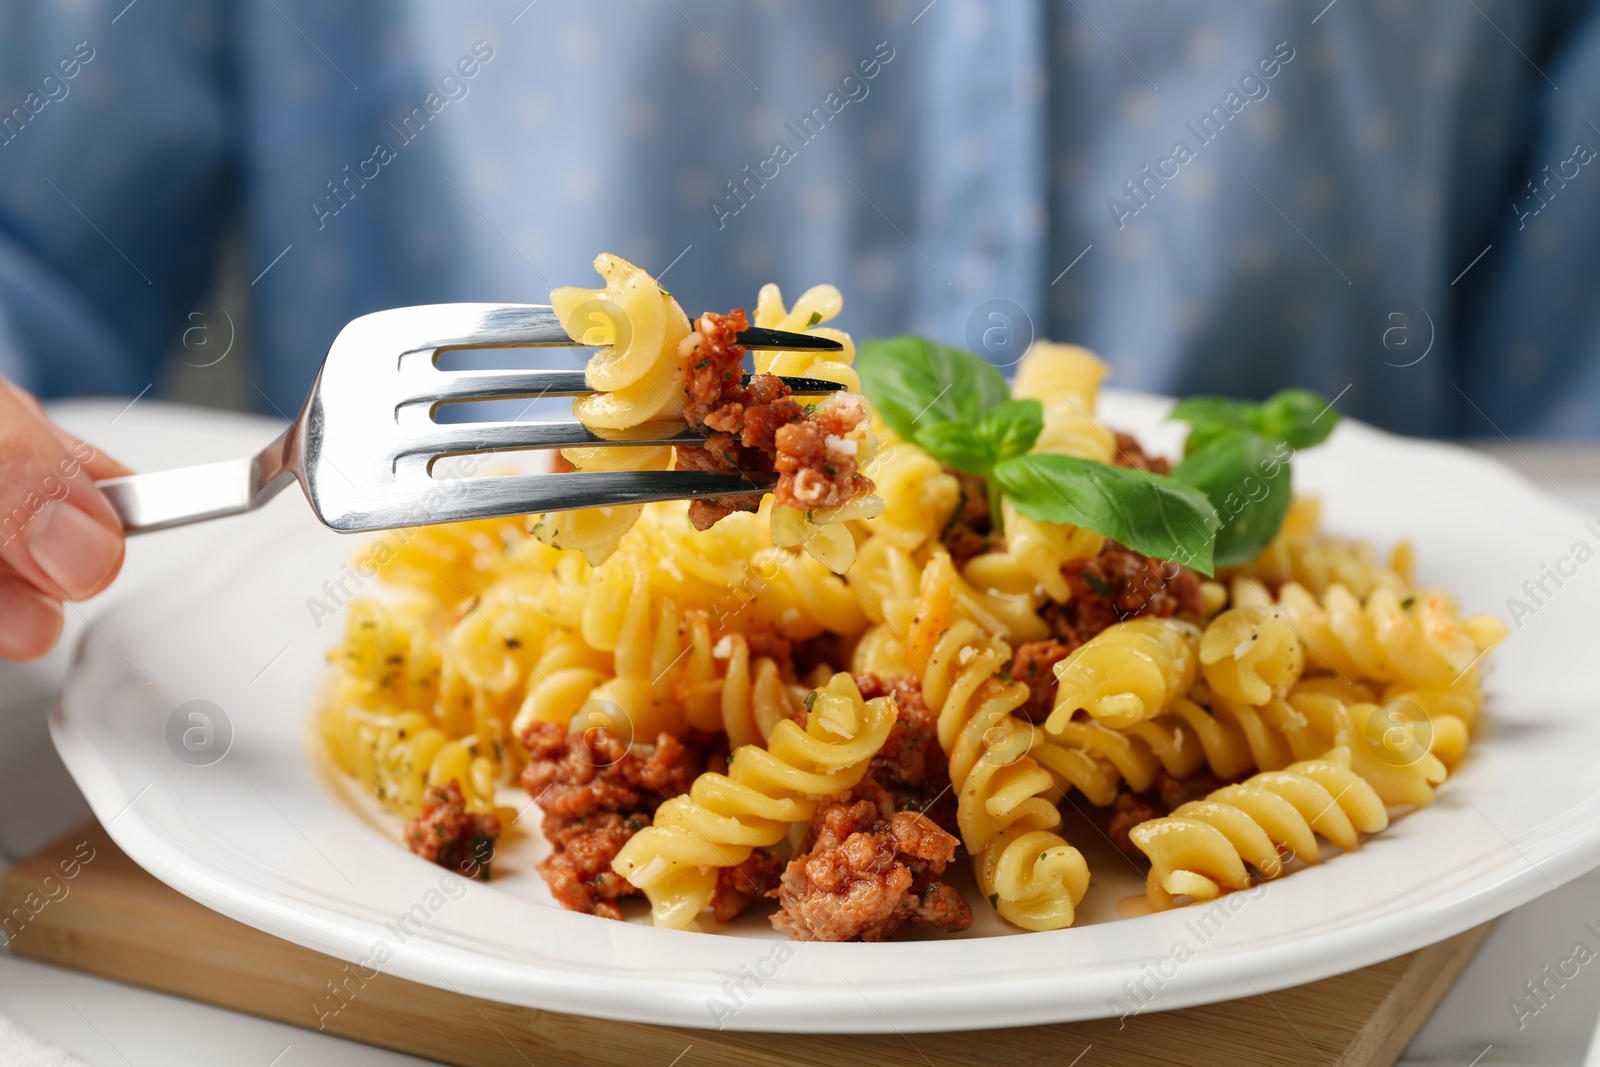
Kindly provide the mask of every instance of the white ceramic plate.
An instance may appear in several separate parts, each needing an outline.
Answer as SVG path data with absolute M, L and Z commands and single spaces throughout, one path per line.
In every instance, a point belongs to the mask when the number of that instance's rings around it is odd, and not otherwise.
M 1079 926 L 1005 937 L 1006 929 L 968 889 L 981 921 L 962 936 L 887 944 L 791 944 L 755 920 L 729 936 L 661 930 L 566 912 L 553 905 L 532 865 L 543 844 L 510 840 L 491 883 L 467 883 L 411 856 L 395 841 L 392 824 L 326 772 L 306 730 L 327 647 L 342 619 L 320 618 L 312 602 L 326 606 L 357 592 L 362 580 L 345 565 L 357 544 L 325 531 L 289 493 L 181 579 L 134 599 L 98 621 L 83 643 L 51 724 L 61 755 L 116 842 L 153 875 L 227 916 L 352 963 L 508 1004 L 682 1026 L 725 1026 L 744 1030 L 874 1032 L 986 1028 L 1168 1009 L 1279 989 L 1390 958 L 1479 924 L 1600 864 L 1600 533 L 1499 465 L 1452 448 L 1397 438 L 1353 423 L 1296 463 L 1297 488 L 1320 493 L 1331 529 L 1384 546 L 1407 536 L 1418 546 L 1420 578 L 1455 591 L 1466 609 L 1507 615 L 1510 596 L 1533 608 L 1494 655 L 1485 728 L 1461 770 L 1434 804 L 1401 820 L 1354 852 L 1203 909 L 1117 919 L 1118 903 L 1140 890 L 1139 875 L 1083 826 L 1072 832 L 1096 874 Z M 1166 402 L 1113 392 L 1104 416 L 1170 451 L 1175 430 L 1160 421 Z M 185 702 L 204 699 L 222 709 L 208 766 L 182 761 Z M 1537 605 L 1525 591 L 1583 542 L 1591 546 L 1575 575 L 1546 579 Z M 341 1002 L 307 1006 L 309 1023 Z

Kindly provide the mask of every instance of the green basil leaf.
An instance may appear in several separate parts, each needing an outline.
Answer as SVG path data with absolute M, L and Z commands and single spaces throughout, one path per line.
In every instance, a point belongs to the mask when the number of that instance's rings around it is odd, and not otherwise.
M 1180 400 L 1169 414 L 1168 419 L 1188 422 L 1193 427 L 1207 424 L 1218 423 L 1242 429 L 1247 425 L 1244 410 L 1248 405 L 1225 397 L 1208 395 L 1188 397 Z
M 979 435 L 973 427 L 961 422 L 943 422 L 920 426 L 914 441 L 932 456 L 944 464 L 970 474 L 987 475 L 997 459 L 993 445 Z
M 1339 421 L 1340 415 L 1323 396 L 1313 391 L 1301 389 L 1288 389 L 1277 393 L 1251 412 L 1248 417 L 1253 428 L 1266 438 L 1286 440 L 1296 450 L 1319 444 L 1328 436 Z
M 891 338 L 866 340 L 858 349 L 855 366 L 861 377 L 864 394 L 897 435 L 915 441 L 918 425 L 946 422 L 976 423 L 986 411 L 1009 400 L 1009 390 L 999 371 L 975 355 L 907 334 Z
M 1204 492 L 1214 508 L 1212 523 L 1218 523 L 1213 561 L 1220 567 L 1245 563 L 1255 558 L 1277 534 L 1290 503 L 1292 446 L 1286 441 L 1269 439 L 1252 431 L 1230 430 L 1213 437 L 1204 447 L 1189 456 L 1173 470 L 1173 477 Z
M 1249 405 L 1219 396 L 1196 396 L 1180 400 L 1169 414 L 1169 419 L 1189 422 L 1190 431 L 1185 443 L 1185 455 L 1196 452 L 1217 435 L 1231 430 L 1251 428 L 1247 417 Z
M 992 475 L 1019 513 L 1036 520 L 1086 527 L 1118 541 L 1137 552 L 1160 559 L 1170 559 L 1208 575 L 1212 573 L 1214 533 L 1209 521 L 1213 508 L 1204 493 L 1175 479 L 1064 455 L 1035 453 L 1012 458 L 996 465 Z
M 1251 430 L 1266 438 L 1288 441 L 1296 450 L 1322 443 L 1339 421 L 1339 414 L 1323 396 L 1311 390 L 1287 388 L 1259 405 L 1215 396 L 1192 397 L 1179 402 L 1170 414 L 1170 418 L 1188 422 L 1191 428 L 1185 447 L 1185 455 L 1193 455 L 1230 430 Z
M 1037 399 L 1008 400 L 985 412 L 975 428 L 978 436 L 992 445 L 997 462 L 1026 453 L 1032 447 L 1043 427 L 1042 404 Z

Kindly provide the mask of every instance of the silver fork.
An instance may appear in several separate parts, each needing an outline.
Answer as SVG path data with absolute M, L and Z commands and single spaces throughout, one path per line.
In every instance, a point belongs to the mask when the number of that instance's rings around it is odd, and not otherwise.
M 632 446 L 704 443 L 682 420 L 654 422 L 617 435 L 597 435 L 574 421 L 439 424 L 432 417 L 441 404 L 475 400 L 582 396 L 591 392 L 582 371 L 522 370 L 440 371 L 436 358 L 443 351 L 488 348 L 577 346 L 547 305 L 461 303 L 419 306 L 376 312 L 351 321 L 335 338 L 300 414 L 282 435 L 253 457 L 97 482 L 130 535 L 255 510 L 297 479 L 319 520 L 336 531 L 353 532 L 559 510 L 762 492 L 776 485 L 776 474 L 680 471 L 529 474 L 444 480 L 431 477 L 433 463 L 443 457 L 483 452 L 604 445 Z M 752 328 L 738 335 L 746 349 L 833 351 L 841 346 L 827 338 Z M 794 394 L 815 395 L 843 389 L 835 383 L 807 378 L 784 378 Z

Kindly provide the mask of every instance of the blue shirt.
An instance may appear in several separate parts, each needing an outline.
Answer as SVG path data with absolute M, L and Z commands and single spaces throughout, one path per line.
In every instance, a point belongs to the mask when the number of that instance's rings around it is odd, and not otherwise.
M 295 411 L 330 340 L 348 318 L 385 306 L 464 299 L 541 302 L 555 284 L 595 284 L 589 259 L 612 250 L 661 275 L 690 312 L 750 305 L 761 282 L 778 281 L 789 296 L 825 280 L 845 291 L 843 326 L 862 336 L 909 330 L 977 348 L 1004 366 L 1031 335 L 1078 341 L 1106 356 L 1121 387 L 1259 397 L 1290 384 L 1316 387 L 1357 417 L 1412 433 L 1593 435 L 1600 431 L 1599 243 L 1600 39 L 1593 0 L 1223 2 L 829 0 L 361 4 L 350 0 L 44 0 L 0 6 L 0 371 L 45 395 L 140 392 L 206 300 L 225 232 L 237 226 L 246 251 L 254 394 L 264 410 Z

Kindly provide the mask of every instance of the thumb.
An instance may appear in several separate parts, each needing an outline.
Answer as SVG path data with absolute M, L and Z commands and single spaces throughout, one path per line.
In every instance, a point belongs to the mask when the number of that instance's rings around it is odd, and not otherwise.
M 123 533 L 114 512 L 93 483 L 91 468 L 106 465 L 89 445 L 69 437 L 60 437 L 30 401 L 9 388 L 0 388 L 0 560 L 49 598 L 82 601 L 108 586 L 120 568 L 124 552 Z

